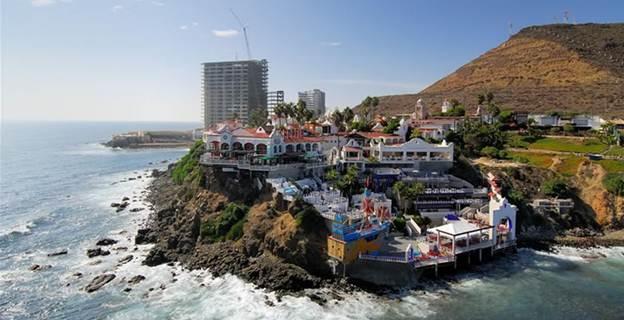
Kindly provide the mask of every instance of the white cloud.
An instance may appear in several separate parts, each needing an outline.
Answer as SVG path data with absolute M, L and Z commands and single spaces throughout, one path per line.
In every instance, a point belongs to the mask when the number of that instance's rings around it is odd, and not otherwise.
M 360 79 L 331 79 L 325 81 L 328 83 L 340 85 L 357 86 L 367 86 L 380 87 L 393 88 L 406 89 L 421 90 L 426 86 L 420 83 L 405 82 L 385 81 L 374 80 Z
M 151 3 L 156 6 L 164 6 L 165 4 L 165 3 L 158 1 L 152 1 Z
M 193 20 L 192 25 L 194 27 L 196 27 L 200 24 L 198 22 L 194 21 Z
M 37 7 L 41 7 L 53 5 L 57 3 L 56 0 L 32 0 L 31 2 L 32 6 Z
M 212 33 L 217 37 L 224 38 L 228 38 L 236 36 L 239 34 L 238 30 L 231 29 L 228 29 L 224 30 L 212 30 Z
M 187 30 L 188 28 L 188 26 L 186 25 L 182 25 L 178 28 L 181 30 Z
M 114 5 L 112 8 L 113 11 L 118 11 L 123 9 L 124 7 L 121 5 Z
M 321 42 L 320 44 L 323 46 L 328 46 L 335 47 L 340 46 L 343 44 L 340 42 L 332 41 L 334 42 Z

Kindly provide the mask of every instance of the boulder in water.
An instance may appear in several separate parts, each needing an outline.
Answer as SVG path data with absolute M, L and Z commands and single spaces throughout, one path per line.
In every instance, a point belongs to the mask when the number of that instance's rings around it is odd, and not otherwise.
M 97 241 L 96 245 L 99 246 L 108 246 L 114 244 L 115 244 L 119 241 L 113 239 L 107 238 L 105 238 L 98 241 Z
M 87 251 L 87 255 L 90 259 L 91 258 L 98 256 L 105 256 L 110 254 L 110 251 L 106 250 L 102 250 L 101 248 L 97 248 L 95 249 L 88 249 Z
M 85 287 L 85 291 L 89 293 L 99 290 L 102 287 L 114 279 L 115 279 L 116 275 L 114 274 L 103 274 L 98 276 L 97 276 Z
M 128 284 L 133 284 L 131 285 L 137 284 L 146 279 L 145 276 L 141 275 L 137 275 L 128 280 Z
M 63 250 L 57 252 L 49 253 L 46 255 L 49 257 L 57 256 L 62 255 L 66 255 L 68 253 L 67 249 L 63 249 Z
M 31 272 L 32 271 L 42 271 L 48 269 L 49 269 L 53 266 L 49 265 L 43 265 L 35 264 L 30 267 Z

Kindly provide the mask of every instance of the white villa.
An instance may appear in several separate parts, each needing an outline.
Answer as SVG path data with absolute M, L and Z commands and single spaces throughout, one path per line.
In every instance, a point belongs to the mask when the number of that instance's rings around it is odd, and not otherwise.
M 341 149 L 335 148 L 332 151 L 332 158 L 336 164 L 344 165 L 355 164 L 363 170 L 368 166 L 386 166 L 391 165 L 401 167 L 433 168 L 448 169 L 452 165 L 454 149 L 454 145 L 445 141 L 439 144 L 430 144 L 419 138 L 415 138 L 404 143 L 386 144 L 381 140 L 371 140 L 368 150 L 354 139 L 349 140 Z

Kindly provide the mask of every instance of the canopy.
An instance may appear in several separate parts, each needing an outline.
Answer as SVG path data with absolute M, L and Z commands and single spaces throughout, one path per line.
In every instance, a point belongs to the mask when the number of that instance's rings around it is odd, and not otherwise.
M 484 228 L 480 226 L 463 220 L 458 220 L 456 221 L 451 221 L 447 224 L 433 228 L 427 230 L 427 232 L 432 233 L 436 233 L 439 231 L 443 234 L 447 236 L 452 236 L 464 234 L 468 232 L 475 231 L 475 232 Z

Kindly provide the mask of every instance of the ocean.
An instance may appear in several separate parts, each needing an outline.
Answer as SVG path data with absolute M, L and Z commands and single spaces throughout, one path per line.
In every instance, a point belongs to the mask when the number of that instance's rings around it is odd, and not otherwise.
M 406 290 L 383 296 L 377 296 L 361 292 L 348 293 L 321 306 L 306 297 L 287 296 L 279 298 L 273 293 L 258 289 L 234 276 L 212 277 L 208 271 L 185 272 L 179 265 L 148 268 L 140 263 L 151 245 L 134 246 L 134 233 L 146 219 L 150 211 L 130 212 L 130 208 L 146 208 L 143 191 L 150 181 L 145 175 L 155 168 L 163 168 L 186 153 L 183 149 L 139 150 L 113 150 L 99 145 L 115 133 L 139 129 L 188 129 L 198 125 L 189 123 L 5 122 L 1 125 L 0 158 L 0 319 L 412 319 L 624 319 L 624 248 L 582 250 L 563 248 L 555 255 L 526 249 L 458 274 L 447 282 L 433 282 L 418 290 Z M 105 237 L 118 240 L 108 256 L 88 258 L 85 250 L 95 247 L 95 241 Z M 116 278 L 97 292 L 89 293 L 82 290 L 94 277 L 103 273 L 114 273 Z M 110 205 L 126 196 L 134 200 L 127 210 L 117 213 Z M 137 274 L 147 278 L 134 286 L 126 281 Z M 49 269 L 34 272 L 28 269 L 34 264 L 51 265 Z M 66 249 L 68 254 L 50 257 L 46 254 Z M 129 263 L 120 264 L 119 260 L 129 255 L 134 257 Z

